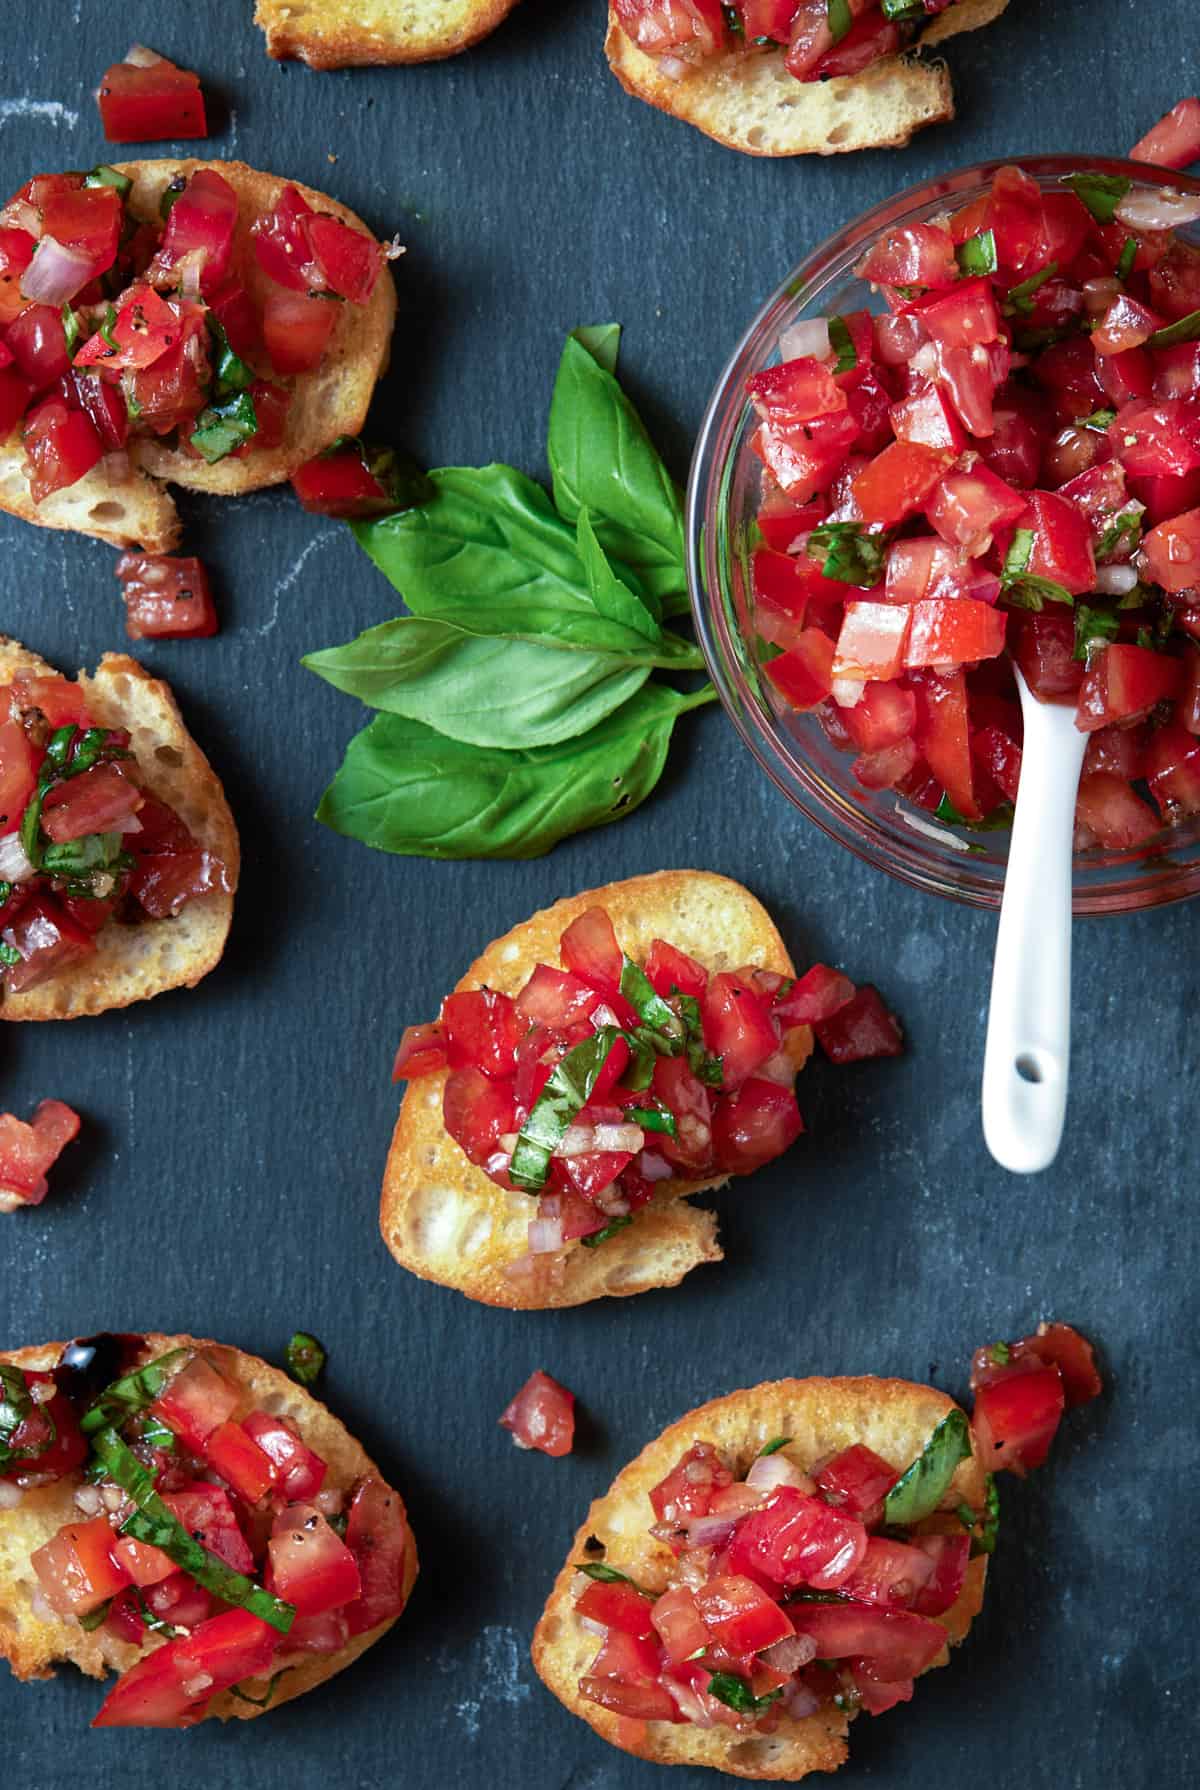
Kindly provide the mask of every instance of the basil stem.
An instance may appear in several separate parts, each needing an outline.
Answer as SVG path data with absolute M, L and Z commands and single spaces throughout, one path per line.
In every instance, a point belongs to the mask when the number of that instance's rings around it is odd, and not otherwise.
M 951 1482 L 959 1462 L 971 1455 L 970 1429 L 964 1413 L 956 1407 L 938 1424 L 923 1452 L 908 1468 L 885 1498 L 884 1515 L 886 1523 L 908 1527 L 935 1511 Z
M 779 1451 L 791 1441 L 791 1436 L 779 1436 L 769 1441 L 759 1452 L 758 1458 L 768 1457 Z

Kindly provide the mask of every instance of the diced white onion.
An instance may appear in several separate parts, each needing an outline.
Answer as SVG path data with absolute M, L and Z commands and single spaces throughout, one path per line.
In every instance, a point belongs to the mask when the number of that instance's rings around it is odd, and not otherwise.
M 0 881 L 15 883 L 29 880 L 36 873 L 22 845 L 19 833 L 13 832 L 0 836 Z
M 182 1686 L 185 1696 L 190 1700 L 196 1699 L 212 1688 L 214 1681 L 211 1676 L 203 1672 L 198 1672 L 194 1676 L 184 1679 Z
M 176 263 L 173 271 L 178 280 L 181 297 L 189 302 L 197 302 L 201 295 L 201 280 L 207 259 L 207 250 L 197 248 L 186 253 Z
M 58 307 L 72 298 L 86 285 L 92 276 L 93 260 L 87 253 L 60 243 L 53 237 L 43 235 L 28 266 L 21 277 L 20 288 L 22 296 L 32 301 Z
M 827 318 L 821 317 L 794 324 L 782 333 L 780 340 L 780 353 L 783 361 L 805 357 L 812 357 L 823 361 L 831 355 L 831 346 Z
M 77 1487 L 74 1493 L 74 1501 L 78 1509 L 91 1518 L 99 1515 L 103 1507 L 103 1503 L 99 1489 L 94 1485 L 85 1483 Z
M 0 1510 L 10 1510 L 16 1508 L 22 1500 L 23 1496 L 22 1490 L 10 1481 L 0 1480 Z
M 125 63 L 138 67 L 150 67 L 165 60 L 160 54 L 143 45 L 135 43 L 129 50 L 124 59 Z
M 854 708 L 861 702 L 865 687 L 865 680 L 846 677 L 832 679 L 831 686 L 831 694 L 835 702 L 842 708 Z
M 763 1661 L 773 1670 L 791 1674 L 807 1665 L 816 1657 L 817 1645 L 812 1635 L 798 1634 L 779 1641 L 764 1651 L 762 1655 Z
M 529 1253 L 534 1256 L 551 1253 L 563 1247 L 563 1225 L 561 1217 L 556 1218 L 537 1218 L 530 1221 L 528 1228 L 528 1241 Z
M 804 1472 L 780 1451 L 770 1455 L 758 1457 L 752 1464 L 747 1474 L 745 1484 L 762 1493 L 786 1486 L 811 1491 L 812 1482 Z
M 389 262 L 395 261 L 406 253 L 406 247 L 400 243 L 398 234 L 382 245 L 384 252 L 384 259 Z
M 1138 574 L 1131 564 L 1112 564 L 1098 567 L 1095 576 L 1095 590 L 1110 595 L 1123 595 L 1133 589 L 1138 582 Z
M 947 845 L 956 850 L 967 854 L 970 850 L 970 843 L 927 820 L 924 816 L 913 812 L 898 802 L 894 805 L 899 816 L 908 826 L 941 844 Z
M 624 1123 L 620 1124 L 598 1124 L 595 1128 L 595 1148 L 600 1151 L 636 1154 L 643 1146 L 645 1135 L 638 1124 Z
M 1182 194 L 1170 188 L 1156 188 L 1136 184 L 1115 208 L 1116 220 L 1132 229 L 1150 231 L 1166 231 L 1200 219 L 1200 196 Z
M 660 56 L 657 60 L 658 69 L 667 78 L 674 81 L 681 81 L 687 78 L 691 71 L 687 63 L 677 58 L 669 56 Z
M 38 209 L 26 200 L 14 200 L 4 208 L 3 221 L 6 226 L 21 229 L 36 238 L 40 237 L 42 228 L 41 215 Z
M 590 1019 L 594 1029 L 603 1026 L 613 1026 L 620 1029 L 622 1023 L 610 1007 L 602 1003 L 593 1008 Z

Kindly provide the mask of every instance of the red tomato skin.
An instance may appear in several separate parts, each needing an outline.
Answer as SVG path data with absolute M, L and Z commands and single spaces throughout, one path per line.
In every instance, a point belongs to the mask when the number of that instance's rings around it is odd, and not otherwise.
M 702 965 L 685 953 L 661 939 L 653 939 L 644 966 L 644 971 L 656 992 L 665 1000 L 675 991 L 702 1001 L 707 990 L 708 972 Z
M 709 1089 L 692 1071 L 685 1057 L 659 1057 L 655 1065 L 652 1083 L 652 1093 L 669 1108 L 676 1118 L 678 1135 L 674 1138 L 662 1133 L 654 1138 L 655 1149 L 671 1164 L 696 1176 L 711 1165 L 713 1158 L 712 1120 L 712 1100 Z
M 1200 811 L 1200 742 L 1183 726 L 1173 720 L 1153 732 L 1147 752 L 1146 776 L 1150 791 L 1165 822 L 1173 824 Z
M 163 1582 L 178 1571 L 174 1563 L 166 1553 L 150 1544 L 143 1543 L 122 1535 L 116 1535 L 113 1544 L 114 1553 L 134 1585 L 140 1589 Z
M 1140 139 L 1129 152 L 1130 158 L 1171 169 L 1183 169 L 1200 158 L 1200 98 L 1189 96 L 1179 102 Z
M 859 277 L 880 285 L 901 286 L 919 285 L 937 288 L 953 286 L 960 277 L 956 259 L 954 239 L 947 231 L 934 224 L 918 223 L 895 227 L 876 242 L 857 270 Z
M 1169 591 L 1177 592 L 1200 584 L 1200 507 L 1186 511 L 1160 523 L 1143 536 L 1141 548 L 1151 578 Z
M 903 1036 L 895 1016 L 889 1012 L 877 990 L 869 983 L 858 988 L 853 999 L 828 1018 L 814 1022 L 813 1030 L 826 1056 L 835 1063 L 845 1064 L 880 1056 L 896 1056 L 904 1053 Z
M 1145 647 L 1115 641 L 1096 652 L 1088 665 L 1080 688 L 1076 722 L 1081 731 L 1093 731 L 1112 722 L 1136 719 L 1149 713 L 1159 702 L 1172 700 L 1178 693 L 1182 680 L 1183 667 L 1180 661 Z
M 910 673 L 909 680 L 917 699 L 917 722 L 914 736 L 919 750 L 934 774 L 941 782 L 955 808 L 968 820 L 979 819 L 982 813 L 975 792 L 969 738 L 965 679 L 961 670 L 947 672 L 924 670 Z
M 1048 1365 L 1052 1364 L 1058 1367 L 1063 1380 L 1065 1401 L 1068 1408 L 1090 1402 L 1100 1395 L 1103 1389 L 1092 1346 L 1074 1327 L 1058 1322 L 1042 1322 L 1035 1334 L 1021 1339 L 1010 1346 L 1010 1358 L 1017 1361 L 1031 1357 Z
M 313 257 L 329 288 L 348 301 L 362 307 L 369 301 L 384 265 L 382 246 L 361 231 L 354 229 L 333 216 L 314 213 L 305 226 Z
M 359 448 L 352 447 L 321 455 L 303 465 L 292 475 L 291 482 L 302 508 L 309 512 L 341 518 L 362 518 L 386 513 L 395 507 L 387 492 L 366 464 Z
M 516 1074 L 516 1051 L 529 1026 L 510 996 L 485 988 L 452 994 L 443 1001 L 441 1021 L 446 1042 L 447 1056 L 451 1069 L 474 1067 L 494 1079 L 504 1079 Z
M 1145 845 L 1159 833 L 1161 824 L 1159 816 L 1130 786 L 1123 776 L 1105 772 L 1097 772 L 1082 776 L 1077 797 L 1076 818 L 1094 835 L 1097 842 L 1109 850 L 1125 850 Z
M 909 1612 L 884 1610 L 851 1604 L 844 1606 L 811 1604 L 795 1606 L 792 1614 L 797 1632 L 813 1635 L 821 1658 L 855 1658 L 855 1671 L 871 1681 L 889 1683 L 918 1675 L 930 1665 L 946 1644 L 946 1631 L 939 1623 Z
M 4 985 L 13 992 L 20 992 L 35 986 L 65 966 L 92 955 L 97 948 L 93 938 L 49 895 L 33 895 L 0 932 L 4 942 L 19 951 L 22 962 L 8 965 L 3 974 Z
M 499 1424 L 511 1433 L 516 1446 L 525 1450 L 536 1450 L 558 1459 L 572 1452 L 574 1436 L 574 1394 L 540 1370 L 532 1375 L 500 1417 Z
M 15 367 L 38 393 L 45 391 L 70 372 L 70 364 L 61 314 L 57 308 L 34 303 L 26 305 L 16 320 L 9 325 L 5 335 L 5 344 L 12 356 Z
M 669 1662 L 674 1665 L 684 1663 L 709 1645 L 709 1634 L 700 1614 L 693 1591 L 682 1585 L 669 1588 L 656 1599 L 651 1609 L 651 1621 Z
M 766 1007 L 752 987 L 731 973 L 721 971 L 710 980 L 702 1009 L 704 1036 L 707 1049 L 721 1058 L 725 1089 L 737 1087 L 779 1049 L 779 1038 Z
M 696 1607 L 712 1638 L 734 1655 L 756 1654 L 793 1634 L 792 1624 L 784 1610 L 753 1580 L 734 1574 L 711 1577 L 695 1594 Z
M 64 1525 L 50 1540 L 29 1557 L 45 1599 L 59 1615 L 82 1616 L 97 1608 L 129 1583 L 129 1576 L 113 1552 L 113 1532 L 106 1517 L 99 1516 L 86 1523 Z
M 272 1461 L 240 1422 L 229 1421 L 221 1425 L 207 1440 L 205 1454 L 210 1464 L 245 1503 L 252 1505 L 259 1503 L 272 1488 L 275 1478 Z
M 932 1561 L 932 1576 L 918 1592 L 912 1606 L 918 1614 L 934 1617 L 942 1615 L 956 1603 L 963 1590 L 969 1563 L 971 1542 L 967 1535 L 930 1534 L 914 1537 L 915 1546 L 925 1552 Z
M 1061 1373 L 1056 1365 L 1026 1371 L 1022 1366 L 1004 1373 L 977 1390 L 972 1421 L 981 1463 L 989 1472 L 1005 1468 L 1021 1476 L 1044 1464 L 1064 1410 L 1065 1397 Z
M 610 917 L 603 908 L 593 906 L 577 917 L 565 930 L 560 941 L 560 952 L 563 964 L 569 972 L 607 995 L 618 992 L 624 960 Z
M 228 1494 L 221 1488 L 204 1481 L 197 1481 L 176 1491 L 162 1493 L 164 1501 L 178 1520 L 194 1538 L 236 1571 L 250 1576 L 254 1570 L 253 1555 L 240 1527 Z
M 210 893 L 232 893 L 232 888 L 224 864 L 206 849 L 196 846 L 165 853 L 144 853 L 138 850 L 139 835 L 133 835 L 131 849 L 138 861 L 136 869 L 130 875 L 129 892 L 153 918 L 164 918 L 178 913 L 190 898 Z
M 108 142 L 125 143 L 205 138 L 208 134 L 204 104 L 198 76 L 163 59 L 146 67 L 123 62 L 112 65 L 104 74 L 97 97 L 104 137 Z
M 803 1121 L 792 1089 L 773 1081 L 751 1076 L 735 1093 L 719 1098 L 714 1109 L 712 1130 L 714 1154 L 718 1170 L 732 1174 L 748 1174 L 781 1155 L 803 1132 Z
M 359 1597 L 362 1588 L 356 1557 L 313 1504 L 291 1504 L 278 1514 L 268 1546 L 272 1589 L 302 1616 L 317 1616 L 350 1603 Z
M 1050 579 L 1066 588 L 1072 596 L 1094 590 L 1095 571 L 1090 528 L 1086 519 L 1072 502 L 1058 494 L 1036 491 L 1031 494 L 1029 508 L 1017 525 L 1032 529 L 1034 536 L 1026 569 L 1029 575 Z
M 34 384 L 9 365 L 0 367 L 0 442 L 7 441 L 23 415 L 34 393 Z
M 240 1399 L 239 1388 L 202 1354 L 195 1354 L 176 1374 L 150 1408 L 193 1452 L 202 1453 L 204 1445 L 217 1428 L 233 1416 Z
M 242 1427 L 268 1459 L 273 1469 L 273 1481 L 289 1502 L 302 1502 L 315 1497 L 324 1483 L 327 1472 L 326 1463 L 306 1445 L 288 1420 L 262 1411 L 253 1411 L 242 1422 Z
M 764 665 L 765 676 L 792 708 L 800 712 L 810 711 L 828 699 L 831 691 L 835 650 L 835 642 L 820 629 L 813 627 L 802 631 L 791 648 Z
M 24 727 L 16 719 L 5 719 L 0 725 L 0 834 L 14 831 L 19 825 L 25 809 L 36 787 L 40 756 L 33 746 Z
M 348 1514 L 346 1543 L 355 1557 L 362 1586 L 361 1594 L 345 1611 L 352 1637 L 400 1616 L 407 1600 L 405 1587 L 411 1543 L 404 1505 L 398 1493 L 376 1474 L 368 1476 L 355 1489 Z
M 923 507 L 956 458 L 952 452 L 927 446 L 920 442 L 898 441 L 885 448 L 853 482 L 853 491 L 864 522 L 891 528 Z
M 438 1021 L 405 1027 L 393 1065 L 392 1081 L 415 1080 L 425 1075 L 439 1072 L 449 1067 L 443 1031 Z
M 281 376 L 296 375 L 313 370 L 321 364 L 337 319 L 338 304 L 334 301 L 273 287 L 264 299 L 263 322 L 263 339 L 273 370 Z
M 515 1101 L 511 1084 L 494 1081 L 475 1068 L 465 1068 L 451 1073 L 443 1090 L 443 1119 L 448 1132 L 477 1166 L 486 1167 L 499 1148 L 499 1138 L 517 1129 Z
M 863 1558 L 855 1572 L 841 1587 L 845 1595 L 857 1602 L 888 1608 L 915 1609 L 917 1598 L 933 1576 L 934 1564 L 929 1555 L 917 1546 L 871 1534 Z
M 863 1444 L 855 1444 L 832 1457 L 814 1476 L 821 1493 L 830 1504 L 860 1518 L 875 1510 L 899 1478 L 899 1474 L 884 1460 Z
M 48 398 L 27 414 L 23 438 L 26 454 L 30 493 L 36 505 L 57 491 L 75 484 L 97 465 L 103 456 L 103 445 L 88 416 L 81 410 L 69 409 L 60 398 Z
M 616 1629 L 642 1639 L 649 1639 L 655 1632 L 651 1618 L 654 1610 L 654 1601 L 631 1585 L 593 1581 L 576 1599 L 575 1610 L 577 1616 L 585 1617 L 608 1628 Z
M 115 568 L 126 606 L 126 632 L 130 639 L 211 637 L 218 631 L 218 621 L 206 570 L 200 559 L 122 553 Z
M 835 1013 L 854 997 L 855 985 L 844 975 L 822 964 L 816 964 L 793 983 L 790 989 L 776 997 L 772 1009 L 773 1016 L 785 1030 L 795 1026 L 810 1025 Z
M 277 1631 L 245 1610 L 233 1609 L 202 1622 L 190 1635 L 172 1640 L 144 1657 L 119 1678 L 93 1721 L 92 1727 L 121 1726 L 187 1728 L 200 1720 L 208 1703 L 221 1692 L 239 1683 L 268 1675 L 281 1637 Z M 198 1679 L 209 1681 L 199 1699 L 187 1691 Z
M 648 1494 L 657 1520 L 681 1525 L 689 1519 L 708 1514 L 714 1496 L 732 1485 L 734 1476 L 711 1443 L 697 1441 L 681 1456 L 670 1471 Z
M 836 1590 L 855 1573 L 866 1552 L 867 1534 L 862 1524 L 834 1510 L 819 1498 L 808 1496 L 787 1485 L 776 1491 L 761 1509 L 750 1513 L 738 1523 L 729 1551 L 729 1569 L 734 1572 L 746 1571 L 783 1586 L 810 1585 L 819 1589 Z
M 967 598 L 937 599 L 919 602 L 912 606 L 910 627 L 902 661 L 906 668 L 923 667 L 948 668 L 997 656 L 1004 649 L 1007 617 L 1004 612 Z
M 116 764 L 103 763 L 51 788 L 43 802 L 41 824 L 43 832 L 54 843 L 68 842 L 91 834 L 119 830 L 121 823 L 135 816 L 142 803 L 141 791 Z

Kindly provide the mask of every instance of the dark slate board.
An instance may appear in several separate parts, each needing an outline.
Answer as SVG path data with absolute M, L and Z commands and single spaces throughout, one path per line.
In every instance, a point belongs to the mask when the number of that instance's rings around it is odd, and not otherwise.
M 1176 1787 L 1195 1775 L 1196 1628 L 1176 1574 L 1200 1467 L 1191 1403 L 1195 1354 L 1195 908 L 1080 923 L 1076 940 L 1076 1046 L 1071 1114 L 1059 1163 L 1039 1180 L 1010 1179 L 984 1153 L 977 1096 L 993 920 L 904 889 L 843 853 L 784 804 L 714 710 L 686 722 L 661 793 L 632 818 L 529 864 L 447 866 L 386 858 L 333 837 L 309 818 L 361 711 L 298 669 L 299 655 L 392 614 L 391 593 L 339 526 L 309 519 L 281 493 L 187 506 L 190 544 L 217 569 L 224 622 L 219 639 L 153 650 L 228 786 L 242 829 L 246 872 L 224 967 L 197 991 L 81 1025 L 4 1030 L 2 1103 L 19 1111 L 54 1093 L 88 1120 L 43 1209 L 4 1222 L 4 1345 L 112 1328 L 192 1328 L 276 1357 L 296 1324 L 315 1330 L 331 1350 L 326 1394 L 406 1491 L 424 1571 L 406 1620 L 339 1684 L 247 1729 L 88 1736 L 98 1690 L 68 1671 L 50 1688 L 0 1683 L 5 1781 L 42 1789 L 238 1782 L 262 1790 L 529 1783 L 541 1790 L 649 1790 L 656 1770 L 607 1748 L 540 1688 L 526 1655 L 534 1618 L 585 1504 L 662 1424 L 713 1394 L 785 1373 L 877 1371 L 926 1378 L 961 1393 L 971 1345 L 1057 1313 L 1101 1340 L 1109 1391 L 1068 1425 L 1049 1471 L 1005 1490 L 1006 1522 L 987 1609 L 955 1667 L 922 1685 L 914 1708 L 855 1724 L 848 1783 Z M 919 137 L 907 152 L 791 164 L 744 161 L 620 94 L 601 58 L 602 5 L 530 0 L 476 53 L 424 69 L 320 75 L 268 63 L 246 1 L 50 5 L 10 0 L 0 136 L 5 191 L 37 169 L 89 164 L 103 152 L 90 92 L 101 70 L 138 37 L 203 72 L 225 109 L 212 149 L 325 186 L 407 244 L 392 374 L 376 405 L 380 429 L 435 464 L 504 458 L 539 472 L 549 388 L 562 334 L 578 322 L 621 319 L 625 375 L 681 474 L 709 387 L 763 295 L 829 230 L 893 191 L 943 168 L 1016 151 L 1122 151 L 1196 79 L 1193 6 L 1013 2 L 997 27 L 951 45 L 963 122 Z M 783 1163 L 721 1199 L 727 1261 L 672 1292 L 555 1315 L 493 1313 L 395 1269 L 376 1235 L 377 1186 L 396 1103 L 387 1067 L 401 1025 L 430 1014 L 479 944 L 555 897 L 611 878 L 683 863 L 742 877 L 771 905 L 797 958 L 825 957 L 881 982 L 909 1027 L 904 1061 L 804 1076 L 810 1134 Z M 123 641 L 109 551 L 0 519 L 7 589 L 0 626 L 69 668 Z M 494 1419 L 536 1365 L 578 1390 L 585 1414 L 578 1451 L 563 1463 L 516 1454 Z

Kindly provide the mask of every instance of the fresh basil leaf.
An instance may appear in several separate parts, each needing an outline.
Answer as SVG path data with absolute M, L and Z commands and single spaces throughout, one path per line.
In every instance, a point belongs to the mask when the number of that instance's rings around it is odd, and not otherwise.
M 711 1675 L 707 1687 L 708 1692 L 718 1700 L 738 1713 L 756 1716 L 766 1711 L 782 1694 L 782 1688 L 778 1688 L 761 1697 L 756 1697 L 747 1681 L 731 1673 L 717 1671 Z
M 1008 1344 L 1004 1341 L 1000 1341 L 988 1346 L 988 1358 L 993 1365 L 1000 1366 L 1005 1366 L 1009 1364 L 1011 1357 L 1011 1351 Z
M 61 311 L 66 351 L 69 358 L 73 358 L 75 350 L 81 338 L 82 332 L 78 317 L 72 308 L 69 302 L 64 302 Z
M 633 1223 L 632 1216 L 625 1215 L 614 1218 L 601 1230 L 582 1237 L 581 1242 L 584 1247 L 593 1248 L 598 1246 L 608 1240 L 617 1233 Z
M 585 506 L 581 508 L 576 519 L 576 542 L 590 595 L 598 612 L 609 620 L 630 628 L 655 643 L 662 639 L 662 631 L 656 616 L 617 574 L 609 563 L 596 535 L 590 512 Z
M 676 1138 L 678 1134 L 677 1123 L 674 1115 L 669 1109 L 657 1107 L 628 1106 L 625 1110 L 626 1117 L 629 1122 L 640 1125 L 644 1131 L 663 1134 Z
M 793 1439 L 789 1436 L 779 1436 L 768 1442 L 759 1452 L 758 1458 L 768 1457 L 778 1452 Z
M 452 739 L 476 746 L 517 749 L 555 744 L 598 724 L 638 690 L 651 672 L 648 665 L 631 665 L 607 655 L 567 651 L 525 640 L 469 634 L 447 622 L 405 616 L 370 629 L 344 645 L 306 655 L 301 663 L 335 687 L 375 708 L 426 724 Z
M 521 1189 L 537 1192 L 546 1182 L 551 1157 L 590 1096 L 620 1034 L 615 1026 L 601 1026 L 593 1035 L 567 1051 L 554 1068 L 520 1130 L 508 1170 L 510 1178 Z
M 989 275 L 997 271 L 998 263 L 994 232 L 990 229 L 986 229 L 956 246 L 955 252 L 956 260 L 961 273 L 965 276 Z
M 285 1352 L 287 1370 L 291 1377 L 304 1386 L 312 1385 L 325 1367 L 327 1354 L 322 1344 L 309 1333 L 295 1332 L 290 1339 Z
M 191 444 L 207 463 L 215 464 L 239 447 L 253 440 L 259 429 L 253 399 L 248 391 L 243 390 L 222 401 L 211 405 L 201 412 L 197 420 L 197 426 L 189 438 Z
M 592 598 L 572 527 L 556 515 L 543 489 L 512 467 L 494 465 L 480 469 L 448 468 L 431 472 L 435 498 L 416 509 L 352 525 L 356 538 L 418 616 L 446 621 L 476 635 L 521 637 L 543 645 L 612 654 L 629 662 L 677 670 L 703 668 L 698 648 L 669 631 L 653 642 L 638 630 L 602 616 Z
M 176 1451 L 176 1437 L 167 1425 L 156 1417 L 147 1415 L 143 1420 L 140 1427 L 139 1441 L 149 1446 L 171 1454 Z
M 11 966 L 23 961 L 20 950 L 0 940 L 0 962 L 7 966 Z
M 175 203 L 187 186 L 187 176 L 180 172 L 171 178 L 165 187 L 160 197 L 159 204 L 159 217 L 164 221 L 168 218 Z
M 13 1437 L 21 1424 L 33 1411 L 33 1403 L 22 1371 L 11 1364 L 0 1364 L 0 1468 L 20 1459 L 29 1458 L 29 1453 L 42 1451 L 14 1451 L 10 1446 Z
M 1133 271 L 1136 260 L 1138 245 L 1137 239 L 1131 236 L 1126 239 L 1115 267 L 1115 276 L 1123 282 L 1127 281 Z
M 176 1369 L 191 1357 L 192 1351 L 185 1348 L 172 1350 L 111 1383 L 91 1403 L 80 1420 L 80 1429 L 84 1435 L 90 1435 L 103 1428 L 112 1427 L 118 1431 L 130 1416 L 153 1403 L 173 1376 Z
M 935 1511 L 951 1482 L 959 1462 L 971 1455 L 970 1429 L 964 1413 L 954 1408 L 936 1427 L 922 1454 L 912 1463 L 886 1496 L 884 1507 L 885 1522 L 908 1527 Z
M 788 1591 L 784 1601 L 789 1604 L 794 1603 L 844 1603 L 848 1601 L 844 1594 L 837 1592 L 816 1590 L 808 1587 Z M 836 1669 L 836 1662 L 817 1660 L 812 1663 L 831 1669 Z
M 214 380 L 213 391 L 216 399 L 225 399 L 236 393 L 247 389 L 254 381 L 254 373 L 250 366 L 236 354 L 230 344 L 226 330 L 211 312 L 206 313 L 206 321 L 214 342 Z
M 611 375 L 616 376 L 621 334 L 621 324 L 610 324 L 578 327 L 571 334 L 573 339 L 583 346 L 602 369 Z
M 1000 1520 L 1000 1498 L 995 1473 L 989 1473 L 986 1477 L 985 1510 L 978 1533 L 972 1542 L 971 1551 L 972 1557 L 993 1552 L 997 1543 Z
M 1117 206 L 1134 184 L 1129 178 L 1121 176 L 1109 176 L 1091 172 L 1070 174 L 1066 179 L 1076 195 L 1099 223 L 1106 224 L 1113 222 Z
M 835 376 L 854 370 L 858 363 L 858 356 L 850 330 L 842 317 L 835 315 L 828 319 L 828 331 L 831 349 L 836 356 L 833 372 Z
M 93 168 L 86 176 L 83 183 L 86 188 L 110 187 L 117 191 L 118 195 L 123 202 L 131 192 L 133 183 L 131 178 L 110 165 L 100 164 Z
M 923 20 L 926 16 L 924 0 L 881 0 L 881 10 L 885 19 L 895 22 L 905 22 L 915 20 Z
M 99 327 L 99 332 L 114 355 L 119 352 L 119 347 L 112 333 L 117 317 L 117 312 L 115 306 L 108 304 L 104 321 Z
M 1152 348 L 1163 348 L 1200 339 L 1200 310 L 1195 310 L 1175 322 L 1157 330 L 1149 337 L 1147 345 Z
M 642 1023 L 670 1039 L 683 1039 L 684 1023 L 667 1002 L 656 992 L 642 968 L 626 956 L 623 963 L 619 986 L 620 992 L 634 1009 Z
M 87 835 L 57 844 L 49 844 L 42 847 L 40 865 L 48 874 L 58 877 L 74 879 L 86 878 L 92 871 L 112 869 L 124 856 L 124 836 L 120 833 Z
M 154 1489 L 154 1478 L 120 1438 L 115 1428 L 107 1427 L 94 1434 L 92 1445 L 113 1481 L 127 1493 L 136 1507 L 120 1528 L 122 1533 L 163 1550 L 180 1569 L 222 1601 L 244 1608 L 285 1635 L 295 1619 L 295 1609 L 225 1563 L 197 1542 L 176 1518 Z
M 1002 307 L 1004 314 L 1010 316 L 1017 314 L 1028 316 L 1034 311 L 1034 296 L 1041 287 L 1054 276 L 1058 269 L 1058 262 L 1054 259 L 1043 268 L 1011 288 L 1007 294 Z
M 711 685 L 687 696 L 663 685 L 647 684 L 611 715 L 585 733 L 558 746 L 516 751 L 487 750 L 448 740 L 420 723 L 382 714 L 351 741 L 342 766 L 322 798 L 316 817 L 335 831 L 392 853 L 443 858 L 537 858 L 572 833 L 621 818 L 649 796 L 661 774 L 677 717 L 716 698 Z
M 860 522 L 821 523 L 810 534 L 807 549 L 808 556 L 822 560 L 821 572 L 824 577 L 869 589 L 878 583 L 883 574 L 885 556 L 890 536 L 885 533 L 869 533 Z
M 828 27 L 834 43 L 840 42 L 852 29 L 853 17 L 848 0 L 827 0 L 827 17 Z
M 674 987 L 672 992 L 677 1000 L 685 1028 L 686 1053 L 692 1073 L 708 1086 L 720 1088 L 724 1086 L 724 1074 L 721 1058 L 708 1052 L 705 1045 L 702 1016 L 698 998 L 681 994 Z
M 685 613 L 688 609 L 682 495 L 652 443 L 637 411 L 606 363 L 608 346 L 598 353 L 577 332 L 565 341 L 550 407 L 547 448 L 555 504 L 561 516 L 572 525 L 583 507 L 590 511 L 599 542 L 609 556 L 635 573 L 649 600 L 659 602 L 665 614 Z

